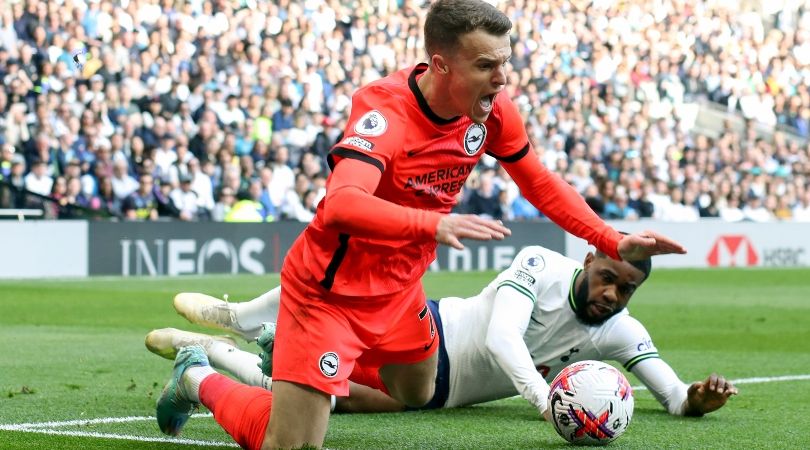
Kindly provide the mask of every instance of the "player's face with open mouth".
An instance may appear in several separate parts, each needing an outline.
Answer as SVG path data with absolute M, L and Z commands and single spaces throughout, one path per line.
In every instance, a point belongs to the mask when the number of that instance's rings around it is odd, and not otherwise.
M 498 36 L 490 34 L 481 29 L 461 36 L 458 52 L 454 55 L 446 59 L 451 79 L 449 93 L 453 103 L 459 113 L 470 117 L 474 122 L 481 123 L 486 121 L 493 108 L 495 96 L 502 91 L 507 81 L 505 65 L 511 56 L 511 49 L 508 35 Z

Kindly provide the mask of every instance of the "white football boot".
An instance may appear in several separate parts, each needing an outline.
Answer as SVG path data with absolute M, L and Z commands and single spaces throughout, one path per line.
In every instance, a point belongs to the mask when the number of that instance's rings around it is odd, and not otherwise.
M 252 336 L 246 336 L 239 326 L 235 317 L 235 313 L 228 302 L 215 297 L 200 293 L 179 293 L 174 298 L 173 304 L 176 311 L 190 322 L 201 326 L 223 330 L 238 335 L 246 340 L 252 340 Z
M 216 341 L 238 348 L 237 342 L 229 336 L 215 336 L 181 330 L 174 328 L 155 329 L 146 335 L 145 342 L 146 347 L 152 352 L 167 359 L 175 359 L 178 352 L 182 347 L 197 345 L 202 346 L 207 353 L 212 343 Z

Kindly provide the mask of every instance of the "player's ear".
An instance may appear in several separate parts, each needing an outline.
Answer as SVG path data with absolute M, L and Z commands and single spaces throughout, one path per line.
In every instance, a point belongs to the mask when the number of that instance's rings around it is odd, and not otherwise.
M 431 62 L 432 68 L 436 73 L 441 74 L 446 74 L 450 71 L 447 63 L 443 56 L 439 54 L 434 54 L 431 58 Z
M 588 252 L 585 258 L 584 263 L 584 268 L 587 269 L 590 265 L 591 264 L 595 257 L 593 252 Z

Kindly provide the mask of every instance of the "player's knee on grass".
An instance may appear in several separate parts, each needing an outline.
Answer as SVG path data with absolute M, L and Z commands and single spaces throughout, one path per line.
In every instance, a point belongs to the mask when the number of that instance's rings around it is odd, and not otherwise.
M 412 408 L 417 408 L 425 405 L 432 399 L 435 389 L 436 366 L 426 361 L 421 363 L 410 365 L 388 365 L 380 369 L 380 374 L 392 397 Z
M 426 383 L 426 384 L 415 389 L 410 389 L 403 392 L 403 398 L 399 399 L 407 406 L 413 408 L 418 408 L 427 404 L 432 399 L 435 388 L 435 383 Z

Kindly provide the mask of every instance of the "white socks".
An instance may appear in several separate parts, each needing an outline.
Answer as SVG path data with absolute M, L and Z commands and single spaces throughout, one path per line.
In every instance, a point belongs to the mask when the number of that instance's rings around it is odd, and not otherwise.
M 213 341 L 207 350 L 209 361 L 215 368 L 227 371 L 234 375 L 237 379 L 246 384 L 253 386 L 257 386 L 269 390 L 271 385 L 271 379 L 263 374 L 258 366 L 261 360 L 258 355 L 243 351 L 237 348 L 222 342 Z
M 196 403 L 200 403 L 199 394 L 199 389 L 202 382 L 209 375 L 216 373 L 211 366 L 190 366 L 183 374 L 181 378 L 181 387 L 184 393 L 189 400 Z
M 230 303 L 229 306 L 234 314 L 235 322 L 233 326 L 238 328 L 246 339 L 250 340 L 256 338 L 260 335 L 263 322 L 277 322 L 280 299 L 280 288 L 276 288 L 248 302 L 234 303 Z

